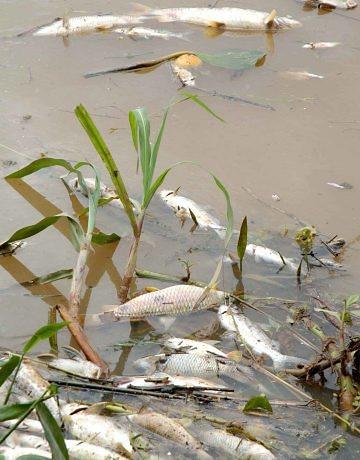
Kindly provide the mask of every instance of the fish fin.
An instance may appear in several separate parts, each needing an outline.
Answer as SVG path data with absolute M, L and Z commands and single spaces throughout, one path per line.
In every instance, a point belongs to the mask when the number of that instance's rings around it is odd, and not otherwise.
M 144 403 L 140 408 L 138 412 L 138 414 L 142 414 L 151 412 L 150 411 L 150 408 L 148 404 L 146 403 Z
M 148 286 L 144 288 L 146 292 L 150 293 L 153 292 L 159 291 L 159 288 Z
M 221 29 L 225 27 L 225 24 L 217 21 L 211 21 L 207 24 L 209 28 L 210 27 L 218 29 Z
M 56 357 L 54 354 L 50 353 L 46 353 L 38 355 L 37 354 L 37 359 L 38 359 L 45 362 L 50 362 L 57 358 Z
M 271 27 L 277 15 L 277 11 L 275 9 L 271 11 L 271 12 L 267 17 L 264 22 L 267 27 Z
M 100 31 L 106 31 L 114 28 L 113 27 L 112 25 L 101 25 L 96 27 L 96 31 L 102 32 Z

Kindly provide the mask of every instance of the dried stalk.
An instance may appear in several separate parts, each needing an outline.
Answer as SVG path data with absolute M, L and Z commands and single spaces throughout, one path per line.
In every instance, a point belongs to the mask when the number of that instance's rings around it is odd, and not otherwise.
M 80 325 L 76 320 L 74 321 L 68 310 L 65 306 L 58 304 L 56 308 L 60 315 L 63 320 L 71 322 L 67 326 L 70 332 L 88 360 L 100 367 L 103 376 L 109 376 L 109 371 L 108 367 L 97 352 L 92 348 L 86 335 L 83 329 Z

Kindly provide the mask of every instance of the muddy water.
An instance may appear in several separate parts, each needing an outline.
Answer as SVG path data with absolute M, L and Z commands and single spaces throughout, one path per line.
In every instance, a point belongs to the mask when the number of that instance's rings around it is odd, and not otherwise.
M 342 273 L 314 272 L 299 290 L 294 276 L 245 261 L 245 293 L 258 297 L 272 296 L 307 301 L 310 288 L 339 305 L 344 296 L 358 292 L 360 233 L 358 170 L 359 104 L 359 33 L 360 9 L 322 14 L 315 10 L 305 10 L 295 1 L 274 0 L 270 7 L 266 1 L 219 2 L 218 6 L 238 6 L 268 10 L 275 8 L 280 15 L 291 15 L 303 23 L 303 28 L 267 36 L 263 34 L 221 34 L 211 37 L 200 27 L 178 24 L 152 24 L 156 27 L 179 32 L 189 32 L 189 41 L 133 40 L 106 33 L 70 38 L 15 36 L 21 32 L 65 14 L 121 13 L 129 12 L 128 2 L 62 1 L 0 1 L 0 103 L 0 172 L 5 175 L 42 154 L 74 161 L 87 159 L 99 167 L 106 183 L 108 178 L 72 111 L 80 101 L 87 107 L 115 155 L 128 187 L 134 197 L 140 196 L 140 182 L 135 173 L 136 163 L 127 122 L 127 111 L 138 106 L 148 107 L 154 127 L 158 126 L 163 109 L 177 93 L 179 85 L 166 64 L 145 75 L 120 74 L 84 80 L 84 73 L 125 65 L 183 49 L 212 52 L 228 49 L 265 49 L 268 53 L 264 66 L 241 73 L 204 66 L 195 70 L 197 86 L 273 106 L 273 111 L 198 93 L 227 123 L 221 123 L 190 103 L 179 105 L 171 112 L 159 159 L 159 169 L 181 160 L 194 160 L 221 178 L 231 194 L 237 227 L 244 215 L 248 215 L 252 240 L 272 246 L 288 257 L 298 254 L 292 238 L 302 222 L 314 225 L 324 238 L 338 234 L 351 243 L 342 257 L 348 271 Z M 48 307 L 62 300 L 68 293 L 69 281 L 61 281 L 52 286 L 22 288 L 18 283 L 55 270 L 72 267 L 76 259 L 65 223 L 34 237 L 17 255 L 0 259 L 1 346 L 17 349 L 34 330 L 47 321 Z M 181 259 L 191 262 L 194 279 L 209 280 L 223 247 L 214 233 L 197 231 L 190 236 L 188 224 L 183 228 L 159 200 L 155 198 L 149 213 L 139 257 L 140 268 L 180 275 L 184 273 Z M 0 182 L 2 202 L 1 240 L 18 228 L 60 211 L 72 212 L 82 209 L 75 196 L 70 201 L 60 178 L 62 171 L 55 169 L 38 173 L 22 182 Z M 130 230 L 123 215 L 113 209 L 99 210 L 98 227 L 107 232 L 114 231 L 123 237 L 119 244 L 96 249 L 90 260 L 83 311 L 91 314 L 100 311 L 102 305 L 116 302 L 116 289 L 128 251 Z M 89 336 L 116 373 L 134 373 L 133 359 L 159 351 L 156 340 L 164 331 L 160 324 L 118 324 L 95 329 L 85 317 Z M 206 173 L 198 167 L 182 166 L 171 172 L 166 188 L 181 187 L 183 193 L 208 206 L 224 221 L 225 209 L 223 198 Z M 215 312 L 205 312 L 176 322 L 170 332 L 187 336 L 216 320 Z M 310 358 L 314 351 L 296 341 L 287 329 L 267 324 L 288 353 Z M 327 440 L 342 433 L 332 428 L 332 422 L 309 411 L 306 417 L 323 428 Z M 258 303 L 284 324 L 287 317 L 286 307 L 280 301 Z M 339 41 L 342 46 L 323 50 L 304 50 L 301 44 L 311 41 Z M 300 81 L 285 77 L 283 72 L 305 70 L 325 78 Z M 301 447 L 316 449 L 325 439 L 304 434 Z M 236 282 L 227 266 L 221 284 L 228 289 L 236 288 Z M 333 189 L 327 182 L 352 183 L 352 190 Z M 207 6 L 207 2 L 178 1 L 175 6 Z M 331 404 L 335 403 L 329 391 L 315 393 Z M 272 388 L 272 395 L 290 397 L 282 388 Z M 149 6 L 168 7 L 171 3 L 163 1 L 149 2 Z M 138 280 L 138 287 L 148 285 L 165 286 L 156 282 Z M 295 414 L 290 413 L 277 414 L 287 423 Z M 321 345 L 299 326 L 300 332 L 316 345 Z M 222 346 L 230 350 L 233 346 L 231 340 L 223 339 Z M 334 330 L 324 322 L 326 332 L 334 335 Z M 129 348 L 129 337 L 140 344 Z M 262 324 L 266 323 L 265 317 L 254 316 Z M 60 340 L 65 344 L 69 337 L 64 333 Z M 273 193 L 281 198 L 277 203 L 272 200 Z M 350 449 L 338 454 L 349 457 Z M 327 387 L 335 388 L 331 377 Z M 219 339 L 221 331 L 211 337 Z

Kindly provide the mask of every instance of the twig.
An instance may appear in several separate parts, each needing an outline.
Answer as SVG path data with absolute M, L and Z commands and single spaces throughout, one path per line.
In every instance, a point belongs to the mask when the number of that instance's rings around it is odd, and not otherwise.
M 92 348 L 86 335 L 83 329 L 77 321 L 75 321 L 69 313 L 66 307 L 60 304 L 55 306 L 63 320 L 71 322 L 67 326 L 70 332 L 88 360 L 99 366 L 104 376 L 106 376 L 110 373 L 108 367 L 97 352 Z

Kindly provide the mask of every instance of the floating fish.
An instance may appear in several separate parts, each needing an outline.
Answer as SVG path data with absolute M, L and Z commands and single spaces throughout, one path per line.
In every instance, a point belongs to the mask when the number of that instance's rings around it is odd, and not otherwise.
M 227 358 L 227 355 L 223 352 L 209 343 L 174 337 L 166 339 L 163 343 L 164 346 L 173 350 L 185 352 L 191 354 L 196 354 L 202 356 L 210 355 L 211 356 L 217 356 Z
M 340 184 L 332 182 L 329 182 L 326 184 L 335 188 L 342 189 L 351 189 L 354 187 L 350 184 L 345 182 Z
M 124 460 L 128 458 L 108 449 L 95 444 L 77 440 L 65 440 L 66 447 L 67 447 L 70 458 L 73 458 L 77 460 Z
M 332 48 L 340 45 L 342 43 L 338 42 L 310 42 L 303 45 L 303 48 L 308 49 L 315 49 Z
M 117 28 L 113 30 L 113 32 L 122 35 L 128 36 L 132 38 L 144 38 L 142 39 L 160 38 L 166 40 L 173 38 L 184 40 L 188 40 L 183 33 L 178 33 L 172 32 L 165 30 L 158 30 L 149 28 L 141 27 L 127 27 L 125 28 Z
M 37 399 L 41 397 L 50 385 L 49 382 L 45 380 L 33 366 L 28 363 L 24 362 L 21 365 L 14 384 L 14 392 L 18 392 L 22 395 L 24 395 L 28 401 Z M 61 419 L 58 404 L 54 398 L 49 398 L 44 403 L 52 414 L 56 421 L 60 424 Z
M 171 67 L 173 73 L 179 80 L 183 87 L 184 86 L 195 86 L 195 78 L 193 74 L 188 70 L 173 63 L 172 62 Z
M 148 376 L 134 376 L 136 377 L 121 376 L 116 379 L 116 386 L 122 388 L 130 388 L 148 390 L 155 390 L 172 389 L 174 388 L 186 390 L 209 391 L 232 391 L 232 389 L 220 384 L 216 384 L 210 381 L 198 377 L 186 376 L 172 376 L 162 372 L 158 372 Z
M 306 71 L 287 71 L 283 72 L 280 72 L 281 75 L 285 77 L 290 78 L 297 80 L 301 80 L 318 79 L 322 79 L 325 77 L 324 76 L 311 73 L 310 73 Z
M 43 428 L 41 424 L 38 420 L 35 420 L 27 418 L 17 426 L 17 430 L 25 431 L 30 433 L 43 434 Z M 11 420 L 5 421 L 0 423 L 0 427 L 12 428 L 12 427 L 18 423 L 18 419 L 13 419 L 15 420 Z
M 37 458 L 41 457 L 46 458 L 52 458 L 52 455 L 47 451 L 35 448 L 17 447 L 13 448 L 0 446 L 0 455 L 6 460 L 16 460 L 21 457 L 26 456 Z
M 100 378 L 102 372 L 100 368 L 95 364 L 83 358 L 82 356 L 78 355 L 72 359 L 66 358 L 57 358 L 55 355 L 49 354 L 38 355 L 38 359 L 44 362 L 50 367 L 63 371 L 78 375 L 83 377 L 96 379 Z
M 307 6 L 314 7 L 314 8 L 331 9 L 352 9 L 356 7 L 358 3 L 354 0 L 299 0 Z
M 134 318 L 139 318 L 148 316 L 171 315 L 179 315 L 207 309 L 219 304 L 224 296 L 224 292 L 210 289 L 205 298 L 198 302 L 204 293 L 204 288 L 188 285 L 176 285 L 163 289 L 138 296 L 121 305 L 106 305 L 112 309 L 102 314 L 106 315 L 110 314 L 114 320 L 118 320 L 123 317 Z
M 26 32 L 20 33 L 19 36 L 25 35 L 31 33 L 35 36 L 66 36 L 74 34 L 78 34 L 110 30 L 116 27 L 132 24 L 138 24 L 144 21 L 140 16 L 127 16 L 105 15 L 97 15 L 95 16 L 86 16 L 66 18 L 56 18 L 50 23 L 36 27 Z
M 105 199 L 112 199 L 109 201 L 109 205 L 122 209 L 124 209 L 123 205 L 121 201 L 117 196 L 116 192 L 112 188 L 107 186 L 100 181 L 100 198 Z M 87 197 L 86 191 L 81 186 L 77 178 L 72 178 L 68 183 L 71 190 L 77 192 L 81 193 Z M 95 178 L 84 178 L 84 181 L 90 192 L 95 192 Z M 134 200 L 130 199 L 131 202 L 135 211 L 138 209 L 138 203 Z
M 257 355 L 267 355 L 273 362 L 274 369 L 277 371 L 284 369 L 288 365 L 292 366 L 303 365 L 307 362 L 300 358 L 281 354 L 278 350 L 278 346 L 267 336 L 263 330 L 252 322 L 243 314 L 239 314 L 233 309 L 225 305 L 220 305 L 218 312 L 218 318 L 223 328 L 229 331 L 234 332 L 239 335 L 242 341 Z
M 240 365 L 229 359 L 219 358 L 211 356 L 203 356 L 181 353 L 177 353 L 159 360 L 157 367 L 157 371 L 165 372 L 171 375 L 192 376 L 204 378 L 219 378 L 228 377 L 239 382 L 246 384 L 253 384 L 253 373 L 249 368 Z
M 226 232 L 226 228 L 220 225 L 220 221 L 205 210 L 205 209 L 190 199 L 177 194 L 177 191 L 163 190 L 159 192 L 161 198 L 176 214 L 183 222 L 187 218 L 192 218 L 191 213 L 193 213 L 200 228 L 205 229 L 211 228 L 219 234 L 219 236 L 224 237 Z
M 293 259 L 282 257 L 279 252 L 276 251 L 267 247 L 262 246 L 253 244 L 247 244 L 245 253 L 249 256 L 253 256 L 255 263 L 260 263 L 269 264 L 274 266 L 278 268 L 281 268 L 285 266 L 292 271 L 296 271 L 298 266 L 298 265 Z
M 140 426 L 161 436 L 180 444 L 184 445 L 193 449 L 201 449 L 201 443 L 196 439 L 177 421 L 159 413 L 153 412 L 145 412 L 126 416 L 130 421 Z
M 6 445 L 12 448 L 21 447 L 40 449 L 45 451 L 49 451 L 49 445 L 46 439 L 43 437 L 38 436 L 17 430 L 14 430 L 11 434 L 5 441 Z
M 301 22 L 285 17 L 277 17 L 275 9 L 270 13 L 257 11 L 248 9 L 232 8 L 225 7 L 223 8 L 182 8 L 158 9 L 145 11 L 147 15 L 156 17 L 161 22 L 185 22 L 204 26 L 237 30 L 267 30 L 288 29 L 301 26 Z
M 244 438 L 239 438 L 220 429 L 210 429 L 206 428 L 201 430 L 201 440 L 208 445 L 219 449 L 231 455 L 231 458 L 246 460 L 271 460 L 276 458 L 269 450 L 260 444 L 253 441 L 250 441 Z
M 64 415 L 63 419 L 65 427 L 71 435 L 83 441 L 95 444 L 100 447 L 109 448 L 122 455 L 129 456 L 133 450 L 130 441 L 130 433 L 128 428 L 115 422 L 115 420 L 109 417 L 83 410 L 70 415 Z

